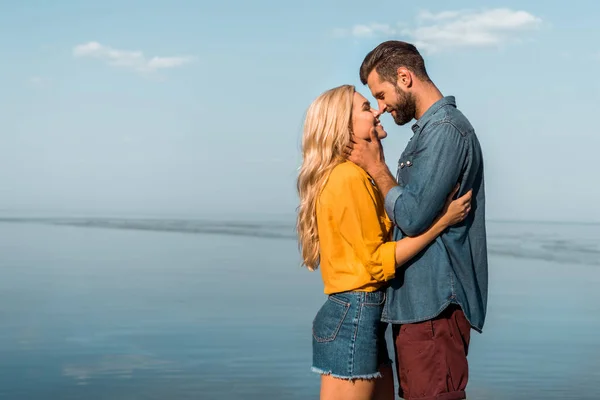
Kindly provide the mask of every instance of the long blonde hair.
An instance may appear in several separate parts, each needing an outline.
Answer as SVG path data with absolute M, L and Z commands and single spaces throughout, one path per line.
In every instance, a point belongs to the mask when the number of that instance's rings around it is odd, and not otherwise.
M 312 102 L 307 111 L 304 125 L 302 141 L 302 152 L 303 160 L 297 182 L 297 188 L 300 200 L 296 226 L 303 263 L 309 270 L 313 271 L 318 268 L 320 247 L 317 227 L 316 208 L 318 198 L 328 179 L 331 172 L 335 166 L 344 161 L 344 148 L 350 141 L 352 135 L 351 128 L 352 109 L 355 87 L 351 85 L 343 85 L 324 92 Z

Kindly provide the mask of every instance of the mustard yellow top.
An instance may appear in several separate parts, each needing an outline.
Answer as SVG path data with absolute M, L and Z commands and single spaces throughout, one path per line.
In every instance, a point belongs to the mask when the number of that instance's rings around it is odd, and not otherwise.
M 380 288 L 384 282 L 395 276 L 395 242 L 389 242 L 392 224 L 385 211 L 384 198 L 365 171 L 349 160 L 338 165 L 333 169 L 327 182 L 319 197 L 316 208 L 317 223 L 320 246 L 320 268 L 324 284 L 324 293 L 329 294 L 353 290 L 371 292 Z

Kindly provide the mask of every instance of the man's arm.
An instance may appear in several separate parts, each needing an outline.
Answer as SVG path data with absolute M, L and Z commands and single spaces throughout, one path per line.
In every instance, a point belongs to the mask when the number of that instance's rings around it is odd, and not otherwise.
M 382 146 L 374 129 L 370 129 L 370 140 L 358 139 L 356 140 L 352 139 L 350 144 L 348 144 L 345 150 L 345 156 L 351 161 L 365 170 L 375 182 L 382 195 L 385 197 L 392 188 L 398 185 L 396 180 L 389 170 L 386 164 Z
M 372 178 L 375 182 L 378 188 L 385 198 L 387 198 L 387 194 L 394 188 L 397 187 L 399 188 L 398 184 L 396 180 L 389 170 L 385 163 L 381 166 L 379 166 L 373 170 L 370 174 Z
M 437 217 L 435 223 L 421 234 L 414 237 L 405 237 L 395 242 L 386 240 L 387 232 L 381 229 L 379 211 L 369 191 L 371 184 L 358 174 L 338 174 L 331 177 L 327 187 L 322 193 L 319 204 L 319 212 L 322 221 L 334 221 L 340 229 L 333 230 L 324 229 L 323 235 L 341 235 L 347 243 L 351 245 L 355 255 L 371 276 L 378 281 L 386 281 L 391 279 L 395 276 L 396 268 L 403 265 L 419 253 L 449 226 L 462 221 L 469 212 L 472 194 L 470 193 L 455 201 L 446 200 L 444 206 L 445 211 L 441 216 Z M 452 195 L 458 191 L 456 187 Z M 331 243 L 336 240 L 327 240 Z
M 415 236 L 429 228 L 444 206 L 447 196 L 454 188 L 460 178 L 466 153 L 465 139 L 457 129 L 449 123 L 444 122 L 433 127 L 420 138 L 418 147 L 411 159 L 412 165 L 405 168 L 412 168 L 409 181 L 405 187 L 395 186 L 388 191 L 385 199 L 387 213 L 407 236 Z M 468 189 L 461 187 L 459 194 L 465 193 Z
M 371 176 L 385 197 L 386 210 L 388 215 L 407 236 L 415 236 L 425 231 L 432 223 L 443 207 L 447 196 L 458 182 L 465 156 L 465 140 L 458 130 L 449 123 L 440 123 L 423 133 L 418 146 L 412 158 L 412 169 L 409 183 L 404 187 L 399 186 L 387 167 L 379 140 L 373 134 L 370 141 L 359 141 L 351 145 L 349 159 L 366 170 Z M 465 193 L 468 188 L 461 188 L 461 194 Z

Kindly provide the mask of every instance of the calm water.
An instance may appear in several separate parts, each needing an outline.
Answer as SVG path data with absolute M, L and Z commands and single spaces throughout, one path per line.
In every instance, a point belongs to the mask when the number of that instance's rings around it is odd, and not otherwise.
M 0 221 L 0 399 L 206 399 L 317 399 L 319 378 L 311 372 L 311 321 L 324 299 L 319 275 L 301 270 L 292 226 L 285 224 L 247 225 L 182 221 L 69 220 Z M 600 225 L 489 223 L 490 291 L 488 318 L 483 335 L 474 333 L 470 356 L 471 378 L 468 390 L 470 399 L 599 399 L 600 384 Z

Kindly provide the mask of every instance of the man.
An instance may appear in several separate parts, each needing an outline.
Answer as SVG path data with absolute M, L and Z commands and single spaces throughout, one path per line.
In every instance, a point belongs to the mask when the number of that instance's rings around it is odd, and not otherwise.
M 444 205 L 446 197 L 459 182 L 459 196 L 473 188 L 472 212 L 463 223 L 451 227 L 406 266 L 390 284 L 382 320 L 392 324 L 401 397 L 408 399 L 447 400 L 464 399 L 468 376 L 467 356 L 471 329 L 482 332 L 487 304 L 488 279 L 483 162 L 481 148 L 474 130 L 466 117 L 457 109 L 454 96 L 444 97 L 428 76 L 422 57 L 413 45 L 399 41 L 388 41 L 379 45 L 366 56 L 360 68 L 360 78 L 377 100 L 380 112 L 390 112 L 397 125 L 403 125 L 414 119 L 413 135 L 399 160 L 396 181 L 386 166 L 380 142 L 374 134 L 369 141 L 356 139 L 347 150 L 350 159 L 369 173 L 385 197 L 386 211 L 395 224 L 394 240 L 420 234 L 430 226 Z

